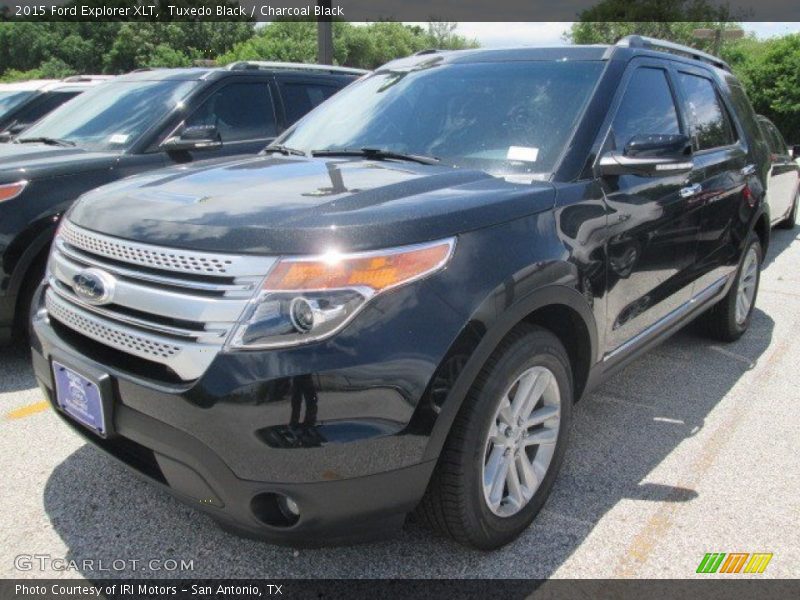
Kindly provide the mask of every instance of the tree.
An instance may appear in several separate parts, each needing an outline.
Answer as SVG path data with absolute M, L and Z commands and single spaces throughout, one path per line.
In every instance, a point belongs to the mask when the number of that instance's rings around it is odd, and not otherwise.
M 723 54 L 744 86 L 756 112 L 763 114 L 772 120 L 787 140 L 791 143 L 800 143 L 800 34 L 792 34 L 781 37 L 760 41 L 750 38 L 729 46 Z
M 438 25 L 432 22 L 427 31 L 419 26 L 410 26 L 395 22 L 377 22 L 358 26 L 342 21 L 333 21 L 334 59 L 337 64 L 369 69 L 373 69 L 391 60 L 409 55 L 428 48 L 457 49 L 477 46 L 477 42 L 455 34 L 455 24 Z M 289 20 L 278 20 L 258 29 L 255 36 L 235 46 L 218 58 L 220 64 L 243 60 L 271 60 L 301 62 L 315 62 L 317 53 L 316 22 Z
M 653 37 L 687 45 L 706 51 L 711 50 L 714 42 L 710 39 L 704 40 L 693 37 L 693 31 L 700 28 L 725 29 L 738 27 L 737 23 L 731 21 L 732 16 L 727 8 L 713 5 L 706 0 L 603 0 L 596 5 L 581 12 L 578 20 L 565 35 L 565 39 L 577 44 L 611 44 L 628 35 L 640 35 Z

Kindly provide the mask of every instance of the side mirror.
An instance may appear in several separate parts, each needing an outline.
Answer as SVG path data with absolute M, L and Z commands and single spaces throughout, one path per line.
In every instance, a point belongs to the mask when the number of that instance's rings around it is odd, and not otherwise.
M 633 136 L 625 147 L 622 153 L 615 151 L 608 152 L 601 157 L 598 164 L 600 175 L 609 176 L 632 174 L 643 176 L 662 176 L 686 173 L 692 170 L 693 164 L 691 157 L 691 141 L 689 137 L 681 134 L 673 135 L 663 135 L 647 134 Z
M 792 148 L 792 158 L 796 159 L 800 158 L 800 145 L 794 145 Z
M 217 148 L 222 146 L 222 139 L 215 125 L 199 125 L 195 126 L 185 127 L 180 134 L 171 137 L 162 142 L 161 147 L 168 151 L 183 151 L 212 149 Z
M 6 143 L 12 141 L 20 133 L 27 129 L 31 125 L 28 123 L 19 123 L 14 121 L 5 129 L 0 133 L 0 143 Z

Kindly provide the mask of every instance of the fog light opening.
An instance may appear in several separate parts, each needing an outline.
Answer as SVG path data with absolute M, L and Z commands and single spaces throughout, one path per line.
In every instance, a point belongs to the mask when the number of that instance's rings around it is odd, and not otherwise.
M 295 524 L 299 520 L 300 514 L 299 506 L 295 500 L 285 495 L 270 492 L 267 492 L 256 495 L 251 501 L 251 509 L 255 517 L 264 524 L 274 527 L 289 527 Z

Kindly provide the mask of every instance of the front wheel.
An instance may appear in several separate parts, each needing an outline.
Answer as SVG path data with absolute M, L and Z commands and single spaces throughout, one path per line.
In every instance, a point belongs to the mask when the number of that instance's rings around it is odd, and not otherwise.
M 537 327 L 525 325 L 517 328 L 501 345 L 483 368 L 454 423 L 429 488 L 418 510 L 423 521 L 433 528 L 466 545 L 482 549 L 493 549 L 510 542 L 526 529 L 543 505 L 549 493 L 563 458 L 572 414 L 573 392 L 569 359 L 560 341 L 550 332 Z
M 749 327 L 756 301 L 760 280 L 760 269 L 762 261 L 762 249 L 756 233 L 751 233 L 747 243 L 744 256 L 737 271 L 736 278 L 727 295 L 704 316 L 705 323 L 708 331 L 711 336 L 721 341 L 730 342 L 737 340 Z

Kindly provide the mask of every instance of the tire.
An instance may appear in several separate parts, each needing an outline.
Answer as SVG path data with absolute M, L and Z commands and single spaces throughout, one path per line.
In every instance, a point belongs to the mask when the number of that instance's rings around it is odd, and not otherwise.
M 538 327 L 520 324 L 501 344 L 480 372 L 453 424 L 427 491 L 417 510 L 417 515 L 424 524 L 462 544 L 484 550 L 496 549 L 512 541 L 526 529 L 545 503 L 563 459 L 572 418 L 573 390 L 570 362 L 563 346 L 553 334 Z M 529 429 L 516 420 L 516 427 L 497 424 L 513 420 L 509 411 L 521 407 L 521 414 L 529 414 L 532 421 L 542 421 Z M 513 464 L 517 483 L 515 500 L 509 482 L 513 475 L 509 468 L 508 475 L 492 478 L 492 473 L 503 473 L 503 464 Z M 514 402 L 523 389 L 533 390 L 529 397 L 530 412 Z M 491 483 L 500 482 L 501 490 L 497 493 L 497 485 L 484 486 L 484 477 Z M 532 469 L 523 471 L 523 455 Z M 502 445 L 489 439 L 490 429 L 494 440 L 502 440 Z M 536 476 L 525 480 L 525 472 Z M 535 440 L 549 440 L 538 445 Z M 505 410 L 502 415 L 498 412 L 503 406 Z
M 15 341 L 21 344 L 26 344 L 30 341 L 31 327 L 31 306 L 35 293 L 44 277 L 47 261 L 47 253 L 36 259 L 29 269 L 25 277 L 25 280 L 20 290 L 16 304 L 13 337 Z
M 790 230 L 794 228 L 796 223 L 797 211 L 798 205 L 800 198 L 800 189 L 795 197 L 793 205 L 788 217 L 774 226 L 777 228 Z
M 755 233 L 751 232 L 746 248 L 734 281 L 725 297 L 706 313 L 703 318 L 707 333 L 715 339 L 725 342 L 732 342 L 740 338 L 749 327 L 756 302 L 760 280 L 760 269 L 763 259 L 760 241 Z M 752 286 L 752 294 L 746 311 L 740 311 L 737 316 L 737 305 L 740 289 L 744 285 L 742 280 L 747 280 Z

